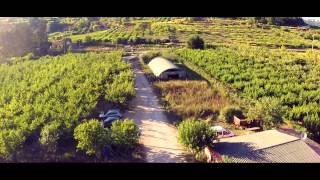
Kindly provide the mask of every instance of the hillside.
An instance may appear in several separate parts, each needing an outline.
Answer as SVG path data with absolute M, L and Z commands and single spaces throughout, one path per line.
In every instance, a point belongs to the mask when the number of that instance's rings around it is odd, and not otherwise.
M 69 30 L 69 34 L 74 43 L 79 40 L 86 42 L 86 36 L 98 42 L 111 42 L 114 44 L 130 44 L 135 43 L 137 38 L 144 39 L 136 44 L 151 44 L 163 41 L 166 42 L 174 37 L 180 44 L 184 44 L 189 36 L 194 35 L 200 35 L 209 44 L 217 45 L 232 44 L 247 44 L 255 46 L 264 46 L 274 48 L 282 47 L 282 45 L 288 48 L 311 48 L 313 43 L 315 48 L 320 47 L 319 41 L 312 42 L 312 35 L 314 35 L 316 39 L 320 39 L 320 30 L 314 29 L 305 30 L 299 27 L 291 26 L 282 26 L 263 24 L 258 22 L 253 24 L 248 18 L 239 18 L 235 19 L 225 18 L 204 18 L 200 20 L 190 20 L 186 18 L 144 18 L 141 20 L 133 19 L 126 23 L 116 24 L 113 19 L 106 21 L 108 25 L 104 26 L 108 28 L 106 30 L 90 32 L 85 34 L 71 35 Z M 62 33 L 57 32 L 49 35 L 49 39 L 56 39 L 62 36 Z

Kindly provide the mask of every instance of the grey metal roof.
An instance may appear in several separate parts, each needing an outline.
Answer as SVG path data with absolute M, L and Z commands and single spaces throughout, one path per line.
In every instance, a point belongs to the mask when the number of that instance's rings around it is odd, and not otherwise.
M 284 162 L 289 163 L 293 163 L 320 162 L 320 156 L 303 141 L 298 138 L 282 133 L 276 130 L 271 130 L 263 132 L 223 139 L 215 145 L 214 149 L 221 154 L 229 156 L 234 162 L 267 162 L 282 163 Z
M 157 57 L 153 59 L 149 62 L 149 64 L 148 65 L 152 71 L 156 76 L 161 76 L 159 75 L 165 71 L 175 69 L 175 70 L 179 70 L 179 67 L 178 67 L 171 62 L 166 59 L 165 59 L 161 57 Z

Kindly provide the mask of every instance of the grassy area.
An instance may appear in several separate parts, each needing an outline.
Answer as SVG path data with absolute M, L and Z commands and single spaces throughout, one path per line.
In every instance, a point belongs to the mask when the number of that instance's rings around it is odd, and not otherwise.
M 228 100 L 216 92 L 211 90 L 211 89 L 207 83 L 208 82 L 202 81 L 177 80 L 174 81 L 160 82 L 153 83 L 155 87 L 160 90 L 161 96 L 165 98 L 166 104 L 166 108 L 170 111 L 176 114 L 183 119 L 190 117 L 202 118 L 206 118 L 210 116 L 214 119 L 216 119 L 218 115 L 219 110 L 229 104 Z

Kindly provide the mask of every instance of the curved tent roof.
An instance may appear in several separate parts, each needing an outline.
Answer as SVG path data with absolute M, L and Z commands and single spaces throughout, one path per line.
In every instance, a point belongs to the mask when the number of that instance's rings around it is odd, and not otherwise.
M 179 70 L 179 68 L 171 62 L 166 59 L 165 59 L 161 57 L 157 57 L 153 59 L 149 62 L 149 64 L 148 65 L 155 75 L 158 76 L 165 71 L 174 69 L 175 70 Z

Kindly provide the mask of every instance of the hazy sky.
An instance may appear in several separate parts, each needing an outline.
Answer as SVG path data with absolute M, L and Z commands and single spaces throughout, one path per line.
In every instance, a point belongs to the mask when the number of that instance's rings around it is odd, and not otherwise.
M 304 19 L 315 19 L 320 20 L 320 17 L 301 17 Z

